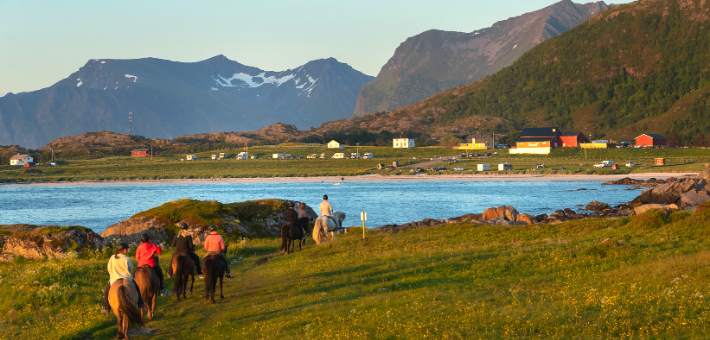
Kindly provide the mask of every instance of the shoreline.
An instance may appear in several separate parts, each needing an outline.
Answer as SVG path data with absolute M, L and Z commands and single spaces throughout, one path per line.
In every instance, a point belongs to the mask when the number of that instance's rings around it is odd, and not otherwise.
M 679 172 L 673 173 L 665 172 L 663 173 L 649 173 L 610 175 L 593 175 L 581 174 L 577 175 L 561 174 L 554 174 L 538 175 L 532 174 L 498 175 L 489 174 L 483 175 L 391 175 L 385 176 L 377 174 L 353 176 L 288 177 L 248 178 L 180 179 L 142 180 L 79 181 L 28 182 L 20 183 L 0 184 L 0 187 L 48 187 L 71 186 L 107 186 L 130 185 L 173 185 L 196 184 L 254 184 L 277 183 L 320 183 L 383 182 L 409 182 L 413 181 L 430 182 L 487 182 L 504 181 L 519 182 L 523 181 L 544 182 L 579 182 L 596 181 L 603 182 L 621 179 L 627 177 L 642 180 L 647 180 L 651 178 L 662 179 L 673 177 L 683 177 L 694 176 L 699 172 Z

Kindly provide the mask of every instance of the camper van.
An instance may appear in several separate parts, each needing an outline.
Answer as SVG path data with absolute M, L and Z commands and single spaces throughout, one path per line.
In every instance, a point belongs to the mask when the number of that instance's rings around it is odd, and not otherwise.
M 197 160 L 197 156 L 195 155 L 187 155 L 186 158 L 188 161 Z
M 220 157 L 216 154 L 212 154 L 211 157 L 212 160 L 218 160 L 219 158 Z
M 249 159 L 249 153 L 247 152 L 240 152 L 236 157 L 236 159 L 240 160 L 244 160 Z
M 307 157 L 307 159 L 316 159 L 318 158 L 318 154 L 309 154 Z
M 480 171 L 490 171 L 490 164 L 477 164 L 477 170 Z
M 291 158 L 291 155 L 289 154 L 273 154 L 272 157 L 274 159 L 286 159 Z
M 373 153 L 365 153 L 362 158 L 365 159 L 372 159 L 374 158 Z
M 336 159 L 344 159 L 345 157 L 344 153 L 338 153 L 334 154 L 331 158 Z
M 220 159 L 224 159 L 228 157 L 228 154 L 226 153 L 220 153 L 219 156 Z
M 360 158 L 360 154 L 358 153 L 351 153 L 351 159 L 358 159 Z
M 502 164 L 498 164 L 498 170 L 501 171 L 513 170 L 513 168 L 512 164 L 506 163 L 500 163 Z

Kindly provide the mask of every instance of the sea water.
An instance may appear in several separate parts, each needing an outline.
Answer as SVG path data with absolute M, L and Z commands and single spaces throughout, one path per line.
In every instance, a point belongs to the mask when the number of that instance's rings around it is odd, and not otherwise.
M 440 219 L 455 217 L 470 213 L 480 213 L 487 208 L 508 205 L 515 207 L 521 213 L 535 214 L 549 213 L 563 208 L 581 209 L 576 205 L 585 205 L 594 200 L 614 205 L 629 201 L 640 194 L 640 189 L 630 190 L 627 186 L 601 185 L 601 181 L 579 182 L 494 181 L 482 182 L 425 181 L 421 182 L 347 182 L 336 186 L 331 183 L 230 183 L 208 184 L 148 184 L 69 186 L 0 186 L 0 224 L 67 225 L 81 225 L 98 232 L 137 213 L 173 200 L 188 198 L 200 200 L 216 200 L 224 203 L 269 198 L 289 199 L 305 203 L 316 210 L 322 196 L 327 193 L 334 210 L 344 211 L 347 215 L 344 226 L 361 225 L 360 212 L 365 211 L 368 217 L 366 224 L 369 228 L 389 224 L 402 224 L 427 218 Z

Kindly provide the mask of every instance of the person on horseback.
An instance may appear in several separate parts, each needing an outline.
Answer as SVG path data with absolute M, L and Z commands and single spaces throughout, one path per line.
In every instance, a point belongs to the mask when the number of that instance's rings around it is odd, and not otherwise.
M 338 221 L 334 218 L 333 212 L 333 209 L 331 205 L 328 201 L 328 197 L 327 195 L 323 195 L 323 202 L 319 205 L 319 210 L 322 216 L 325 216 L 333 220 L 338 227 L 339 225 Z
M 309 232 L 308 229 L 309 218 L 307 214 L 306 207 L 305 203 L 300 203 L 300 208 L 298 211 L 298 221 L 302 228 L 303 228 L 304 232 Z
M 230 267 L 229 262 L 226 256 L 226 248 L 223 237 L 217 233 L 217 228 L 215 225 L 211 225 L 209 228 L 211 232 L 204 242 L 204 247 L 207 252 L 207 256 L 212 255 L 217 255 L 223 259 L 225 266 L 226 278 L 231 279 L 233 278 L 230 273 Z
M 101 311 L 101 313 L 108 314 L 111 307 L 110 307 L 108 295 L 112 284 L 119 279 L 127 280 L 133 282 L 139 294 L 138 308 L 143 308 L 146 306 L 140 294 L 140 290 L 132 277 L 132 262 L 128 256 L 126 256 L 129 246 L 125 243 L 120 243 L 115 254 L 109 260 L 107 267 L 110 277 L 110 279 L 106 287 L 104 294 L 104 307 Z
M 156 245 L 150 242 L 150 235 L 144 232 L 141 236 L 141 242 L 136 251 L 136 258 L 138 262 L 138 267 L 147 266 L 153 269 L 158 277 L 160 284 L 161 295 L 165 295 L 169 293 L 164 287 L 164 278 L 162 269 L 159 264 L 159 259 L 156 255 L 162 254 L 162 249 Z
M 199 275 L 200 279 L 204 279 L 201 267 L 201 262 L 198 255 L 194 251 L 194 245 L 192 235 L 188 231 L 188 224 L 184 222 L 180 224 L 181 230 L 177 236 L 173 240 L 172 246 L 174 247 L 174 254 L 182 252 L 187 254 L 191 258 L 195 264 L 196 271 Z M 172 277 L 172 266 L 168 273 L 168 277 Z
M 298 214 L 294 209 L 294 203 L 290 202 L 292 203 L 289 203 L 289 208 L 284 212 L 284 216 L 287 223 L 297 223 L 298 219 Z

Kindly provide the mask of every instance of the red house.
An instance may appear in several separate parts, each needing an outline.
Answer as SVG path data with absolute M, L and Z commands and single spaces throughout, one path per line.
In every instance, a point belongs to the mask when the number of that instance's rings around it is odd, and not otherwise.
M 636 137 L 636 146 L 645 146 L 650 147 L 663 146 L 667 146 L 667 139 L 661 135 L 655 134 L 644 134 Z
M 581 143 L 585 143 L 586 139 L 583 133 L 574 131 L 570 132 L 564 132 L 560 135 L 560 139 L 562 143 L 562 147 L 579 147 Z
M 148 149 L 136 149 L 131 151 L 131 155 L 134 157 L 142 157 L 154 155 L 156 154 L 151 154 L 151 151 Z

